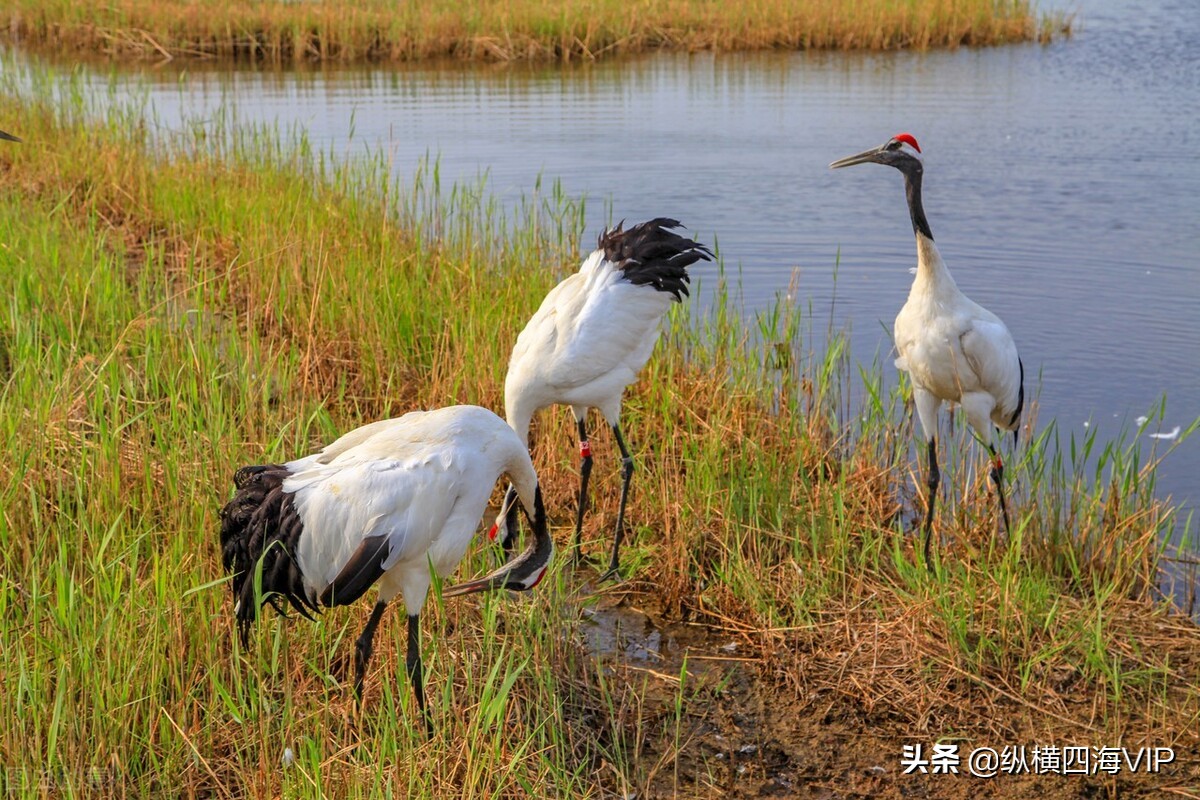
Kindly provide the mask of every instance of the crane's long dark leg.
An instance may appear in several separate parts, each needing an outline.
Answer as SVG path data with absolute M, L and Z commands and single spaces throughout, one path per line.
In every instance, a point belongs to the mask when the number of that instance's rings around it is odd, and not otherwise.
M 622 455 L 622 473 L 623 479 L 613 546 L 609 568 L 603 577 L 607 579 L 619 577 L 619 550 L 624 534 L 624 518 L 630 484 L 634 468 L 633 460 L 620 431 L 619 425 L 613 425 L 613 431 Z
M 357 699 L 361 701 L 366 667 L 373 650 L 373 638 L 386 606 L 386 602 L 380 601 L 375 604 L 367 623 L 355 644 L 355 660 L 356 664 L 355 691 Z
M 936 445 L 936 437 L 931 436 L 928 443 L 928 453 L 929 467 L 927 479 L 928 494 L 927 501 L 927 510 L 924 523 L 924 556 L 927 567 L 931 573 L 933 568 L 930 558 L 931 529 L 940 477 L 937 460 Z
M 420 648 L 419 613 L 408 615 L 408 632 L 406 662 L 406 671 L 414 692 L 417 704 L 425 723 L 429 735 L 432 736 L 434 732 L 432 718 L 427 708 L 423 680 L 423 667 Z
M 581 418 L 577 421 L 580 444 L 581 466 L 581 480 L 578 501 L 576 527 L 574 540 L 575 544 L 574 555 L 575 563 L 577 567 L 581 560 L 581 535 L 583 522 L 587 504 L 587 488 L 593 461 L 590 445 L 587 436 L 585 420 Z
M 993 446 L 989 444 L 989 448 L 993 461 L 990 475 L 996 486 L 1000 509 L 1001 510 L 1005 534 L 1008 535 L 1010 530 L 1002 479 L 1003 477 L 1003 463 L 1001 458 L 996 451 Z

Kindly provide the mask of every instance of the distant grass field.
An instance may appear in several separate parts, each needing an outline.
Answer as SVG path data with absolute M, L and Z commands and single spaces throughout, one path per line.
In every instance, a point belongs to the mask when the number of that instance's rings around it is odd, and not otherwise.
M 0 26 L 10 41 L 70 53 L 88 52 L 128 58 L 225 58 L 276 63 L 381 61 L 396 62 L 440 58 L 490 61 L 591 59 L 658 49 L 730 51 L 773 49 L 890 49 L 991 45 L 1047 39 L 1070 32 L 1070 19 L 1059 13 L 1038 13 L 1029 0 L 872 0 L 850 3 L 839 0 L 761 0 L 745 3 L 710 0 L 594 0 L 493 2 L 489 0 L 438 0 L 422 3 L 396 3 L 383 0 L 298 2 L 234 0 L 123 0 L 91 4 L 60 0 L 10 0 Z
M 935 574 L 928 574 L 907 529 L 917 511 L 909 393 L 883 389 L 879 368 L 848 365 L 844 340 L 787 303 L 745 320 L 718 287 L 711 309 L 694 302 L 676 308 L 657 354 L 627 397 L 627 428 L 637 459 L 625 584 L 596 589 L 563 558 L 531 594 L 429 604 L 423 645 L 436 735 L 425 740 L 401 665 L 404 632 L 398 608 L 384 619 L 360 715 L 347 688 L 348 660 L 368 605 L 330 611 L 317 624 L 266 617 L 242 651 L 219 561 L 216 517 L 237 466 L 307 453 L 357 424 L 422 408 L 469 401 L 500 411 L 505 364 L 515 336 L 547 290 L 579 262 L 582 206 L 549 186 L 533 187 L 522 209 L 504 213 L 481 186 L 442 187 L 432 166 L 409 187 L 392 183 L 384 156 L 339 165 L 295 135 L 215 126 L 155 141 L 136 111 L 89 114 L 79 89 L 34 80 L 32 92 L 1 83 L 3 127 L 26 141 L 0 144 L 0 627 L 0 783 L 17 796 L 462 797 L 740 796 L 851 784 L 870 797 L 921 791 L 920 777 L 898 775 L 902 742 L 1174 746 L 1179 757 L 1163 776 L 1084 777 L 986 784 L 995 796 L 1162 796 L 1161 789 L 1200 786 L 1200 629 L 1155 594 L 1163 539 L 1183 523 L 1153 496 L 1153 470 L 1131 446 L 1059 439 L 1053 420 L 1038 420 L 1031 441 L 1012 461 L 1014 535 L 1002 541 L 977 449 L 948 432 Z M 533 448 L 560 543 L 570 536 L 577 476 L 569 413 L 541 415 Z M 589 641 L 620 602 L 700 643 L 688 657 L 662 663 Z M 588 551 L 604 551 L 616 509 L 616 448 L 599 432 Z M 481 540 L 459 574 L 482 573 L 496 556 Z M 711 220 L 685 220 L 699 239 L 712 242 Z M 722 281 L 715 267 L 696 271 L 711 286 Z M 865 387 L 863 407 L 849 401 L 853 385 Z

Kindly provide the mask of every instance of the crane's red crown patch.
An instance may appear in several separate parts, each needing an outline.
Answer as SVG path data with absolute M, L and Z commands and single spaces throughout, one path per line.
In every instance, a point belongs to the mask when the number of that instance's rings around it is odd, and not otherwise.
M 910 145 L 919 153 L 921 149 L 918 144 L 916 139 L 910 133 L 899 133 L 892 138 Z

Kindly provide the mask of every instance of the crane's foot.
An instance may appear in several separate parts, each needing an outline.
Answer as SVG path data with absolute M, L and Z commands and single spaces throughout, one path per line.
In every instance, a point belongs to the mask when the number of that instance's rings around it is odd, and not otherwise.
M 623 579 L 618 566 L 611 566 L 598 578 L 602 582 L 611 581 L 615 583 L 620 583 Z
M 582 551 L 582 548 L 576 547 L 573 552 L 572 561 L 573 567 L 577 570 L 587 566 L 593 566 L 598 565 L 599 561 L 596 557 L 588 555 Z
M 608 569 L 600 576 L 600 581 L 612 581 L 618 584 L 622 579 L 620 571 L 619 555 L 618 550 L 614 548 L 609 561 Z

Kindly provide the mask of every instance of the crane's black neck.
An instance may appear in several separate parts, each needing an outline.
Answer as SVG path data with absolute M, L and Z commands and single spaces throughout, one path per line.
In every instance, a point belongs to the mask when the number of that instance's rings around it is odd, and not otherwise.
M 919 161 L 913 159 L 911 164 L 907 164 L 901 169 L 905 178 L 906 194 L 914 233 L 922 234 L 932 242 L 933 236 L 928 221 L 923 210 L 921 190 L 922 186 L 923 168 Z

